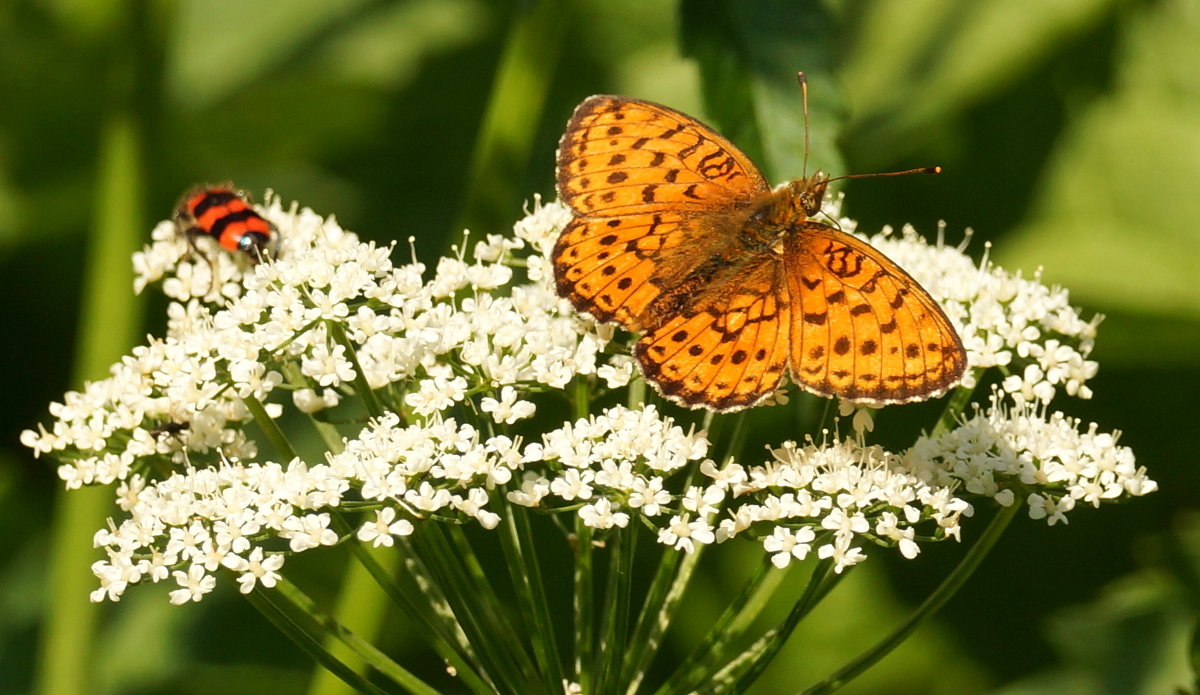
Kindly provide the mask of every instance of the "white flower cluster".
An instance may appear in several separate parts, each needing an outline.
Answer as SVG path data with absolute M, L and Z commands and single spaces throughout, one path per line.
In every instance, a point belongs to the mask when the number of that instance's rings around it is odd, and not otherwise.
M 1081 501 L 1097 508 L 1103 501 L 1148 494 L 1156 490 L 1158 485 L 1148 477 L 1144 467 L 1137 467 L 1132 449 L 1117 444 L 1120 432 L 1102 433 L 1094 422 L 1081 432 L 1079 420 L 1057 412 L 1047 415 L 1044 407 L 1025 401 L 1006 405 L 1000 392 L 993 392 L 989 407 L 964 420 L 957 428 L 919 439 L 905 456 L 905 466 L 934 483 L 948 486 L 957 480 L 968 493 L 989 497 L 1006 506 L 1012 504 L 1018 495 L 1025 499 L 1032 519 L 1044 519 L 1051 525 L 1067 521 L 1065 515 Z
M 171 594 L 173 603 L 198 600 L 215 586 L 213 574 L 220 566 L 235 571 L 244 594 L 259 582 L 272 587 L 284 560 L 283 547 L 293 553 L 336 544 L 342 540 L 331 527 L 331 513 L 339 509 L 373 507 L 373 516 L 358 529 L 357 538 L 377 546 L 391 546 L 395 538 L 413 533 L 412 521 L 433 517 L 458 520 L 474 519 L 486 528 L 494 528 L 501 518 L 487 509 L 490 488 L 507 483 L 521 461 L 516 441 L 500 436 L 483 439 L 474 427 L 447 419 L 423 425 L 400 426 L 398 416 L 391 413 L 369 426 L 340 453 L 328 456 L 328 463 L 308 466 L 297 458 L 288 464 L 224 461 L 214 468 L 184 470 L 152 484 L 136 474 L 118 488 L 119 505 L 128 516 L 120 524 L 96 534 L 95 544 L 106 549 L 109 558 L 92 566 L 102 585 L 92 597 L 117 600 L 129 585 L 147 579 L 157 582 L 171 575 L 182 587 Z
M 715 481 L 705 497 L 716 499 L 713 489 L 729 492 L 733 499 L 722 513 L 715 535 L 719 542 L 744 534 L 761 540 L 773 563 L 781 568 L 814 552 L 818 558 L 832 560 L 835 573 L 866 559 L 863 543 L 898 547 L 904 557 L 912 559 L 920 552 L 916 541 L 960 537 L 959 517 L 972 511 L 969 504 L 953 495 L 954 484 L 931 484 L 920 479 L 902 465 L 901 457 L 876 446 L 866 446 L 850 438 L 821 444 L 809 441 L 802 446 L 790 441 L 771 451 L 772 461 L 746 468 L 732 463 L 721 470 L 701 469 Z M 927 529 L 923 536 L 916 535 L 919 528 Z
M 193 280 L 208 272 L 209 262 L 188 258 L 188 245 L 167 221 L 155 228 L 153 244 L 136 256 L 139 288 L 168 274 L 162 291 L 185 304 L 171 304 L 167 337 L 151 341 L 113 367 L 111 378 L 90 384 L 51 406 L 53 429 L 24 432 L 21 440 L 38 454 L 54 454 L 68 462 L 58 471 L 69 487 L 120 480 L 161 454 L 175 451 L 175 463 L 183 462 L 181 451 L 221 450 L 226 456 L 252 460 L 257 452 L 240 429 L 252 417 L 245 401 L 265 402 L 287 379 L 294 406 L 309 413 L 335 406 L 354 391 L 358 374 L 391 410 L 426 417 L 462 404 L 472 388 L 488 395 L 480 406 L 498 422 L 508 424 L 533 415 L 536 408 L 515 389 L 561 388 L 576 375 L 596 374 L 614 388 L 629 382 L 633 364 L 625 354 L 604 362 L 601 353 L 612 330 L 597 331 L 555 294 L 543 254 L 533 253 L 526 262 L 532 282 L 508 287 L 508 297 L 491 292 L 512 282 L 511 252 L 525 248 L 546 249 L 569 216 L 560 206 L 542 206 L 516 226 L 516 238 L 493 235 L 475 246 L 475 262 L 443 257 L 431 281 L 422 282 L 423 265 L 392 266 L 388 249 L 366 243 L 309 210 L 283 210 L 277 200 L 261 211 L 281 232 L 279 260 L 252 266 L 228 253 L 211 253 L 211 266 L 223 280 L 245 270 L 240 284 L 229 279 L 210 291 L 210 282 L 197 280 L 214 305 L 192 299 Z M 279 417 L 282 403 L 267 404 L 270 417 Z
M 577 506 L 579 515 L 586 525 L 598 529 L 627 526 L 631 513 L 639 513 L 646 517 L 656 517 L 677 500 L 666 488 L 665 479 L 692 461 L 703 459 L 707 454 L 709 444 L 703 432 L 686 433 L 669 418 L 662 418 L 653 405 L 640 410 L 616 407 L 607 410 L 601 415 L 566 424 L 543 435 L 542 442 L 527 445 L 523 457 L 526 462 L 542 464 L 526 473 L 519 489 L 507 494 L 513 503 L 531 507 L 554 504 L 564 507 Z
M 956 481 L 941 485 L 927 483 L 904 468 L 900 457 L 875 446 L 865 447 L 851 440 L 800 447 L 791 441 L 772 451 L 772 462 L 748 468 L 732 462 L 719 469 L 707 455 L 709 444 L 703 432 L 687 433 L 649 405 L 641 411 L 618 407 L 545 433 L 542 442 L 528 445 L 522 457 L 527 469 L 519 489 L 508 493 L 508 500 L 524 506 L 576 511 L 585 524 L 598 530 L 627 526 L 634 514 L 650 519 L 670 517 L 659 525 L 658 542 L 686 552 L 744 535 L 759 539 L 780 568 L 813 552 L 822 559 L 831 559 L 837 572 L 866 558 L 861 544 L 898 545 L 905 558 L 918 555 L 916 528 L 929 526 L 921 541 L 960 536 L 959 518 L 971 505 L 951 494 Z M 708 483 L 673 492 L 667 479 L 694 460 Z
M 1002 384 L 1013 407 L 994 406 L 951 431 L 923 438 L 903 457 L 853 439 L 782 444 L 763 465 L 714 464 L 704 432 L 687 431 L 654 408 L 615 408 L 573 422 L 550 418 L 526 445 L 508 427 L 534 428 L 534 393 L 561 388 L 583 375 L 596 393 L 626 386 L 635 370 L 627 350 L 609 344 L 615 330 L 580 317 L 555 292 L 549 255 L 571 212 L 562 204 L 538 205 L 506 236 L 493 235 L 439 262 L 428 280 L 421 263 L 393 266 L 388 249 L 361 242 L 330 219 L 273 201 L 259 210 L 281 233 L 278 258 L 258 264 L 222 251 L 198 260 L 168 222 L 155 228 L 153 244 L 135 258 L 139 290 L 160 279 L 170 304 L 168 332 L 114 365 L 111 376 L 52 404 L 53 426 L 21 434 L 35 454 L 54 454 L 67 487 L 116 483 L 123 516 L 94 537 L 109 557 L 92 568 L 102 584 L 92 598 L 117 600 L 131 583 L 174 579 L 173 603 L 198 600 L 213 588 L 220 567 L 233 572 L 243 591 L 274 584 L 286 556 L 349 539 L 386 547 L 430 519 L 496 527 L 506 504 L 575 515 L 598 533 L 626 527 L 636 517 L 657 528 L 659 542 L 684 551 L 738 537 L 757 539 L 778 567 L 811 555 L 832 561 L 837 572 L 864 560 L 866 543 L 897 547 L 906 558 L 918 555 L 918 542 L 960 536 L 959 519 L 972 511 L 960 492 L 1006 498 L 1020 493 L 1053 524 L 1073 504 L 1151 492 L 1155 485 L 1112 438 L 1058 415 L 1045 417 L 1045 403 L 1059 387 L 1083 398 L 1096 363 L 1085 360 L 1096 328 L 1068 307 L 1066 293 L 988 267 L 981 271 L 960 250 L 925 244 L 912 234 L 871 240 L 923 282 L 962 329 L 972 367 L 1022 365 L 1019 381 Z M 262 462 L 242 427 L 253 420 L 269 429 L 288 407 L 323 418 L 349 398 L 348 418 L 366 408 L 380 415 L 317 464 L 283 452 L 287 464 Z M 363 512 L 368 518 L 354 529 L 338 525 L 336 514 Z M 670 477 L 690 471 L 702 482 L 686 485 Z
M 522 464 L 518 441 L 503 435 L 484 438 L 471 424 L 457 424 L 453 418 L 435 418 L 426 423 L 402 426 L 398 415 L 389 413 L 364 430 L 356 439 L 349 440 L 344 451 L 328 457 L 331 471 L 347 487 L 356 489 L 362 500 L 383 504 L 378 519 L 360 529 L 359 539 L 373 541 L 377 546 L 391 543 L 376 532 L 391 525 L 397 513 L 388 507 L 395 504 L 402 513 L 414 519 L 436 516 L 450 518 L 459 515 L 477 520 L 484 528 L 495 528 L 501 517 L 487 509 L 490 489 L 507 484 Z M 340 500 L 328 500 L 326 506 L 338 507 Z M 400 524 L 406 533 L 411 532 L 411 524 Z

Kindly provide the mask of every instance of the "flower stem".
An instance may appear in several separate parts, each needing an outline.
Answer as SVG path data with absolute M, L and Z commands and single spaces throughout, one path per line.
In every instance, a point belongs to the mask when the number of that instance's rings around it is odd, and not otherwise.
M 730 661 L 715 675 L 709 680 L 714 683 L 734 684 L 728 688 L 728 692 L 744 692 L 765 670 L 786 643 L 799 623 L 837 584 L 846 575 L 834 573 L 832 561 L 824 560 L 818 562 L 812 573 L 804 593 L 780 625 L 764 633 L 752 646 Z
M 664 547 L 661 552 L 659 565 L 643 605 L 630 643 L 637 648 L 626 650 L 626 661 L 621 682 L 627 684 L 626 692 L 631 695 L 636 692 L 653 657 L 656 653 L 664 635 L 670 624 L 700 555 L 699 553 L 685 554 Z
M 331 617 L 368 643 L 378 638 L 386 614 L 387 597 L 368 569 L 358 562 L 347 562 L 344 566 L 341 584 Z M 329 633 L 323 640 L 324 649 L 345 666 L 365 675 L 367 664 L 379 668 L 377 664 L 367 660 L 353 647 L 347 644 L 338 634 Z M 308 695 L 330 695 L 347 692 L 344 681 L 325 668 L 317 668 L 309 682 Z M 363 549 L 368 553 L 375 555 L 377 560 L 385 559 L 383 549 Z M 394 565 L 398 561 L 394 553 L 385 558 Z
M 636 376 L 631 379 L 627 389 L 627 401 L 626 405 L 631 409 L 641 408 L 645 402 L 646 398 L 646 383 L 644 379 L 639 376 Z
M 403 538 L 398 540 L 399 550 L 408 574 L 416 579 L 408 586 L 402 586 L 396 579 L 362 543 L 352 542 L 348 545 L 358 561 L 371 575 L 377 584 L 414 624 L 428 631 L 428 641 L 441 658 L 455 670 L 456 678 L 475 693 L 492 693 L 496 690 L 479 675 L 482 670 L 459 626 L 447 617 L 450 613 L 446 599 L 412 547 Z M 339 535 L 350 535 L 350 528 L 341 515 L 333 515 L 333 525 Z
M 331 320 L 326 321 L 326 325 L 335 342 L 344 347 L 347 358 L 351 363 L 355 372 L 355 377 L 353 381 L 355 390 L 362 399 L 369 414 L 372 418 L 377 418 L 383 415 L 384 409 L 379 397 L 367 382 L 364 371 L 357 357 L 357 352 L 354 344 L 347 335 L 342 324 Z
M 590 412 L 590 401 L 588 383 L 583 377 L 576 377 L 572 383 L 571 399 L 573 408 L 574 418 L 579 419 L 587 418 Z
M 507 502 L 500 495 L 505 511 L 505 523 L 500 535 L 511 580 L 523 612 L 529 623 L 533 653 L 545 686 L 549 692 L 561 688 L 563 677 L 559 653 L 545 587 L 543 582 L 534 539 L 527 510 Z
M 711 676 L 702 665 L 720 663 L 723 654 L 730 644 L 741 638 L 786 576 L 784 571 L 773 572 L 769 557 L 764 557 L 737 597 L 728 605 L 701 643 L 686 657 L 659 692 L 666 692 L 694 687 Z
M 594 657 L 595 636 L 593 621 L 595 614 L 594 585 L 594 554 L 592 546 L 592 529 L 584 524 L 580 518 L 576 515 L 574 544 L 575 554 L 574 581 L 574 618 L 576 651 L 574 667 L 575 675 L 584 693 L 594 692 L 592 685 L 593 675 L 591 665 L 595 663 Z
M 514 637 L 520 634 L 500 610 L 506 605 L 495 593 L 468 542 L 458 528 L 441 529 L 438 524 L 425 524 L 423 529 L 413 536 L 414 542 L 429 565 L 440 588 L 444 592 L 456 618 L 466 634 L 475 652 L 500 693 L 531 693 L 537 678 L 537 672 L 522 643 Z
M 953 427 L 971 399 L 976 387 L 958 387 L 952 393 L 935 427 L 933 434 L 938 434 Z
M 803 691 L 803 695 L 816 695 L 833 692 L 852 680 L 887 655 L 930 618 L 959 590 L 988 554 L 1017 513 L 1024 506 L 1019 499 L 1009 506 L 1000 509 L 977 542 L 967 553 L 959 564 L 910 616 L 889 635 L 829 677 Z
M 627 642 L 629 630 L 630 600 L 633 560 L 638 532 L 637 526 L 621 530 L 613 536 L 604 604 L 599 632 L 601 638 L 594 672 L 596 677 L 595 692 L 610 692 L 610 684 L 621 674 L 621 664 L 626 651 L 630 646 Z
M 256 424 L 263 431 L 264 435 L 284 460 L 293 460 L 298 454 L 274 419 L 270 417 L 262 403 L 252 395 L 246 395 L 242 400 L 250 411 Z
M 307 653 L 346 683 L 360 692 L 383 693 L 387 692 L 372 684 L 325 649 L 320 642 L 299 624 L 273 599 L 277 597 L 284 599 L 321 629 L 337 638 L 377 671 L 416 695 L 437 695 L 437 691 L 397 664 L 368 642 L 362 639 L 330 617 L 321 613 L 309 597 L 285 579 L 281 579 L 273 591 L 258 589 L 247 595 L 248 600 L 281 631 Z

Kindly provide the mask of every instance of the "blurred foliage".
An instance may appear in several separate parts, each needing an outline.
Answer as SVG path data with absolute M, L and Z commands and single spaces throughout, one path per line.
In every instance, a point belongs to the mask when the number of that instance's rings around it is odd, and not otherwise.
M 317 2 L 11 0 L 0 5 L 0 138 L 0 323 L 13 331 L 0 347 L 14 389 L 2 402 L 6 447 L 0 455 L 0 637 L 0 692 L 30 692 L 48 594 L 48 529 L 57 489 L 51 462 L 32 460 L 16 441 L 18 431 L 46 419 L 46 404 L 70 387 L 83 275 L 98 203 L 103 125 L 118 103 L 134 106 L 144 150 L 143 220 L 167 218 L 180 192 L 197 182 L 231 180 L 254 192 L 269 188 L 337 219 L 364 237 L 385 242 L 415 236 L 422 255 L 438 252 L 457 237 L 464 219 L 476 230 L 500 231 L 517 218 L 530 195 L 553 197 L 553 152 L 570 108 L 589 93 L 615 92 L 653 99 L 708 118 L 754 155 L 774 180 L 801 174 L 803 125 L 795 71 L 809 73 L 812 149 L 808 166 L 837 174 L 941 164 L 945 175 L 848 182 L 847 210 L 865 230 L 911 222 L 928 235 L 945 219 L 949 244 L 974 227 L 970 248 L 999 262 L 1068 286 L 1077 304 L 1107 314 L 1094 355 L 1102 363 L 1093 401 L 1071 406 L 1073 414 L 1119 429 L 1163 490 L 1130 505 L 1077 514 L 1067 528 L 1020 522 L 938 620 L 845 693 L 1156 693 L 1194 689 L 1193 663 L 1200 548 L 1195 512 L 1198 477 L 1187 435 L 1195 432 L 1200 371 L 1200 195 L 1200 3 L 1196 0 L 830 0 L 826 2 L 683 0 L 678 4 L 616 0 L 556 1 L 545 46 L 535 40 L 517 55 L 545 59 L 498 78 L 522 25 L 545 1 L 440 0 Z M 198 606 L 169 607 L 163 587 L 145 587 L 101 611 L 94 686 L 98 693 L 297 693 L 311 678 L 311 665 L 227 586 Z M 755 692 L 788 694 L 828 672 L 883 634 L 951 568 L 963 549 L 945 545 L 912 562 L 875 555 L 798 634 Z M 703 630 L 748 564 L 732 549 L 702 575 L 683 635 Z M 441 671 L 415 636 L 396 624 L 382 638 L 390 652 L 423 660 L 426 676 Z M 338 581 L 336 562 L 292 563 L 311 588 Z M 792 432 L 787 417 L 766 414 L 756 424 L 764 442 Z M 527 100 L 496 89 L 532 76 Z

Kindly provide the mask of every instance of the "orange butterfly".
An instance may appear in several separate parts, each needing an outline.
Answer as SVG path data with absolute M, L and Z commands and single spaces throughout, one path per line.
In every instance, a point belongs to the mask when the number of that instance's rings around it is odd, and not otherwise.
M 727 411 L 755 405 L 778 388 L 785 373 L 806 391 L 856 402 L 878 404 L 910 402 L 940 395 L 960 380 L 967 362 L 961 339 L 937 303 L 911 276 L 867 243 L 812 218 L 818 213 L 830 178 L 820 172 L 772 189 L 751 161 L 725 138 L 692 117 L 659 104 L 621 96 L 601 95 L 587 98 L 575 110 L 560 141 L 557 157 L 557 193 L 575 214 L 555 245 L 552 257 L 558 293 L 600 321 L 614 321 L 629 330 L 644 331 L 633 351 L 646 379 L 664 396 L 688 406 Z

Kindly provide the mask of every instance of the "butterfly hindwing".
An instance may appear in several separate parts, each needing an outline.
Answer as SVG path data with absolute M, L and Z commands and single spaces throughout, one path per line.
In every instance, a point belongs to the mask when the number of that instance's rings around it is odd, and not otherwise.
M 677 213 L 656 214 L 594 220 L 576 217 L 563 231 L 557 242 L 552 256 L 558 294 L 571 300 L 576 309 L 590 314 L 601 321 L 615 321 L 634 331 L 642 327 L 642 318 L 647 308 L 662 292 L 655 279 L 663 277 L 663 255 L 685 244 L 690 233 Z
M 672 317 L 656 329 L 647 331 L 637 343 L 635 352 L 646 378 L 662 395 L 690 406 L 702 405 L 717 411 L 735 410 L 757 404 L 777 388 L 787 367 L 790 309 L 786 301 L 776 290 L 782 285 L 782 266 L 770 261 L 747 267 L 732 281 L 708 288 L 694 301 L 690 310 Z
M 944 392 L 961 378 L 966 357 L 956 331 L 934 299 L 910 276 L 876 249 L 856 238 L 822 223 L 807 222 L 802 231 L 789 235 L 785 242 L 789 292 L 797 313 L 792 328 L 792 379 L 806 389 L 819 394 L 868 403 L 898 403 L 926 398 Z

